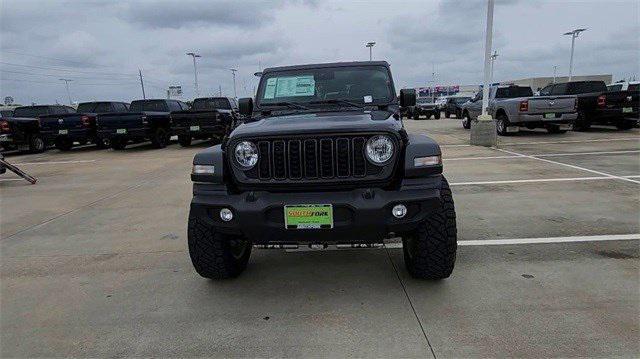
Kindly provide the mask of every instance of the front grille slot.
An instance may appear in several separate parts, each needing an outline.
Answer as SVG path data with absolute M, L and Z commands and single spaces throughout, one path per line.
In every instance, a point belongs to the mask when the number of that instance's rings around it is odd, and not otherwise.
M 280 182 L 310 180 L 314 183 L 335 182 L 358 178 L 374 180 L 380 180 L 388 178 L 392 170 L 373 165 L 367 161 L 365 151 L 367 141 L 371 134 L 357 136 L 351 135 L 343 135 L 339 137 L 318 136 L 298 137 L 290 139 L 274 138 L 275 139 L 264 138 L 255 140 L 259 154 L 259 161 L 255 169 L 243 173 L 247 182 L 262 181 L 275 183 Z

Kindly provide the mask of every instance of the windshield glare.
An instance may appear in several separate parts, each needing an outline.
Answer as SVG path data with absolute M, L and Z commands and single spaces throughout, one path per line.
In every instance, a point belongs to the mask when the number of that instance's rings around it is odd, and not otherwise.
M 318 101 L 343 100 L 363 104 L 370 104 L 388 103 L 395 99 L 389 72 L 385 66 L 350 66 L 348 67 L 338 67 L 292 70 L 266 73 L 261 80 L 257 96 L 259 104 L 265 105 L 271 103 L 291 102 L 301 104 Z

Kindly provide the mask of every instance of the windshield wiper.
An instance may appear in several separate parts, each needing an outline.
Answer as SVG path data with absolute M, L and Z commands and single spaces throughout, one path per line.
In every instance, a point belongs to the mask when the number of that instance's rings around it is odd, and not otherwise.
M 277 106 L 286 106 L 300 109 L 305 110 L 309 110 L 309 108 L 302 105 L 291 102 L 277 102 L 273 103 L 264 103 L 260 105 L 264 107 Z
M 336 104 L 340 103 L 342 104 L 346 104 L 350 106 L 359 108 L 363 108 L 363 106 L 357 103 L 346 100 L 338 99 L 328 99 L 326 100 L 312 101 L 308 103 L 311 104 Z

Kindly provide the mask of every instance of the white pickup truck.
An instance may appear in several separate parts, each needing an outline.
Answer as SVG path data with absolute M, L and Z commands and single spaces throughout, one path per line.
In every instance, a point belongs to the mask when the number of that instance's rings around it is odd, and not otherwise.
M 563 133 L 570 129 L 577 116 L 577 103 L 576 96 L 569 95 L 563 96 L 534 96 L 531 88 L 526 86 L 508 85 L 497 85 L 489 88 L 489 102 L 487 110 L 489 114 L 497 120 L 497 133 L 502 136 L 519 131 L 522 126 L 529 129 L 544 128 L 550 133 Z M 463 128 L 469 129 L 472 120 L 476 120 L 481 113 L 482 103 L 482 90 L 477 95 L 469 101 L 462 105 Z

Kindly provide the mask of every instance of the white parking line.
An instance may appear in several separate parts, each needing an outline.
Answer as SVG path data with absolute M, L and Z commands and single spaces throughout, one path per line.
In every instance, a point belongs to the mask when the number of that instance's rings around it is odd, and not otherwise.
M 619 154 L 640 153 L 640 150 L 622 150 L 620 151 L 609 151 L 587 152 L 556 153 L 544 154 L 533 154 L 528 156 L 541 157 L 558 157 L 569 156 L 592 155 L 610 155 Z M 509 155 L 507 156 L 494 156 L 472 157 L 465 157 L 443 158 L 443 161 L 475 160 L 498 159 L 507 159 L 522 158 L 526 158 L 526 157 L 515 155 Z
M 519 153 L 498 148 L 495 148 L 496 150 L 518 156 L 534 159 L 545 162 L 559 165 L 588 172 L 600 175 L 601 176 L 605 176 L 614 178 L 638 184 L 640 184 L 640 182 L 631 179 L 602 172 L 582 167 L 559 162 L 541 158 L 530 155 L 527 155 Z
M 89 163 L 97 161 L 95 160 L 71 160 L 69 161 L 58 161 L 38 162 L 27 162 L 17 163 L 14 165 L 39 165 L 46 164 L 44 165 L 57 164 L 66 164 L 85 163 Z
M 636 138 L 613 138 L 609 139 L 597 139 L 575 140 L 571 140 L 549 141 L 527 142 L 503 143 L 499 143 L 500 146 L 519 145 L 542 144 L 551 144 L 574 143 L 581 143 L 598 142 L 621 141 L 629 141 L 633 140 L 636 141 L 640 141 L 640 139 Z
M 0 179 L 0 182 L 19 181 L 23 181 L 25 179 L 19 178 L 9 178 L 7 179 Z
M 504 239 L 480 240 L 466 240 L 458 241 L 458 246 L 476 246 L 499 245 L 541 244 L 562 243 L 590 242 L 609 241 L 636 240 L 640 239 L 640 233 L 634 234 L 610 235 L 577 236 L 559 237 L 526 238 Z M 389 243 L 384 246 L 388 248 L 402 248 L 402 243 Z

